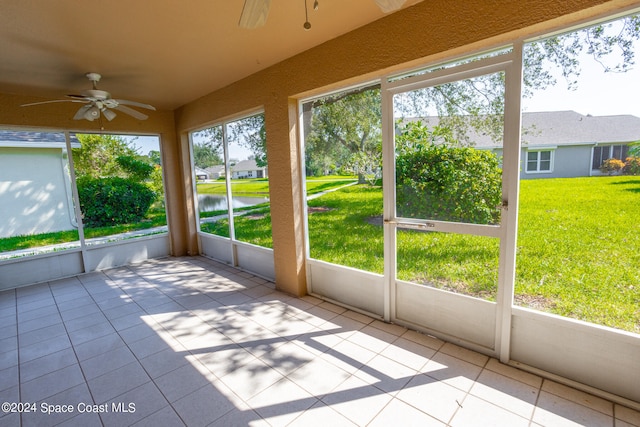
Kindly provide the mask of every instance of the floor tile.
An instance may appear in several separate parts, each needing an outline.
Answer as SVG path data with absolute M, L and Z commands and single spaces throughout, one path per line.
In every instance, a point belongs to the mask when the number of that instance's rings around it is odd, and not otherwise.
M 472 425 L 478 427 L 508 426 L 511 427 L 529 427 L 529 419 L 521 417 L 500 407 L 473 396 L 468 396 L 464 401 L 449 424 L 453 427 L 466 427 Z
M 108 321 L 104 321 L 84 328 L 71 331 L 69 331 L 69 337 L 73 343 L 73 345 L 79 345 L 85 342 L 93 340 L 115 332 L 113 327 Z
M 405 388 L 397 393 L 395 397 L 406 403 L 426 413 L 444 423 L 448 423 L 459 408 L 467 394 L 461 390 L 423 374 L 412 378 Z
M 93 379 L 88 380 L 89 387 L 94 398 L 97 403 L 103 403 L 150 381 L 151 379 L 142 367 L 137 361 L 123 367 Z
M 475 396 L 506 409 L 527 419 L 531 418 L 538 395 L 539 388 L 537 388 L 485 369 L 480 375 L 477 381 L 471 388 L 470 393 Z
M 431 377 L 458 388 L 462 390 L 467 391 L 471 388 L 482 370 L 482 368 L 478 366 L 449 355 L 439 352 L 431 358 L 431 359 L 425 366 L 422 371 Z
M 597 410 L 607 415 L 613 416 L 613 404 L 610 402 L 592 395 L 550 380 L 545 380 L 542 385 L 542 391 L 550 393 L 571 401 Z
M 143 419 L 168 406 L 168 402 L 153 383 L 149 382 L 138 387 L 128 391 L 112 399 L 106 403 L 109 410 L 99 414 L 105 426 L 113 427 L 122 426 L 129 426 Z
M 533 416 L 532 421 L 544 426 L 562 427 L 569 426 L 613 426 L 613 418 L 598 411 L 550 393 L 545 391 L 541 391 Z
M 184 423 L 190 427 L 194 427 L 205 426 L 217 420 L 235 408 L 228 398 L 212 385 L 208 384 L 192 393 L 173 403 L 173 407 Z
M 380 354 L 417 371 L 423 368 L 430 359 L 434 355 L 436 351 L 432 349 L 402 337 L 396 340 L 382 351 Z
M 247 361 L 241 368 L 220 377 L 220 379 L 225 385 L 242 399 L 247 400 L 264 390 L 285 377 L 276 370 L 272 368 L 264 362 L 256 358 Z
M 78 363 L 76 356 L 72 348 L 70 347 L 54 353 L 49 354 L 33 360 L 22 362 L 20 364 L 20 376 L 21 382 L 26 382 L 32 380 L 41 376 Z
M 176 427 L 185 425 L 171 406 L 165 406 L 165 407 L 133 424 L 131 425 L 134 427 L 148 427 L 169 426 Z
M 6 390 L 18 384 L 19 380 L 19 373 L 18 366 L 14 364 L 14 366 L 3 369 L 0 370 L 0 391 Z
M 117 348 L 103 352 L 91 358 L 85 359 L 80 362 L 81 367 L 84 374 L 87 379 L 91 379 L 102 375 L 136 361 L 135 357 L 128 347 L 124 346 L 119 346 Z
M 287 425 L 309 408 L 318 402 L 318 399 L 304 390 L 293 382 L 286 378 L 282 378 L 272 385 L 251 398 L 247 402 L 250 407 L 271 425 Z
M 20 347 L 26 347 L 30 345 L 36 344 L 44 340 L 57 337 L 58 336 L 62 336 L 67 334 L 67 331 L 63 323 L 57 323 L 55 324 L 27 332 L 19 334 L 19 339 Z
M 368 425 L 368 427 L 386 427 L 396 425 L 406 427 L 445 427 L 445 424 L 410 405 L 400 400 L 393 398 Z
M 322 402 L 319 402 L 307 411 L 306 411 L 288 425 L 291 427 L 323 427 L 327 426 L 338 427 L 357 427 L 354 423 L 327 405 Z
M 166 374 L 180 367 L 189 363 L 185 357 L 189 354 L 185 351 L 177 351 L 171 348 L 166 349 L 143 358 L 139 360 L 146 372 L 154 379 Z
M 319 398 L 330 392 L 343 382 L 350 377 L 349 373 L 322 359 L 317 358 L 288 375 L 289 378 L 308 392 Z
M 78 360 L 83 361 L 119 348 L 125 346 L 125 343 L 117 333 L 113 333 L 106 335 L 73 347 L 77 356 Z
M 209 379 L 201 373 L 190 363 L 188 363 L 155 379 L 154 382 L 169 402 L 174 402 L 195 391 L 209 383 Z
M 503 364 L 497 360 L 398 325 L 389 324 L 311 296 L 297 298 L 275 291 L 274 283 L 203 257 L 161 259 L 0 293 L 0 401 L 18 401 L 32 398 L 61 403 L 107 404 L 110 412 L 58 414 L 51 417 L 23 416 L 22 426 L 39 425 L 83 426 L 100 425 L 271 426 L 413 426 L 519 425 L 542 426 L 599 425 L 640 427 L 639 412 Z M 0 425 L 20 425 L 18 414 L 0 413 Z M 135 412 L 115 411 L 135 407 Z
M 393 396 L 407 384 L 412 378 L 418 374 L 416 370 L 410 368 L 384 356 L 378 355 L 353 374 L 355 376 L 364 381 Z
M 368 425 L 392 399 L 391 395 L 386 393 L 379 388 L 372 385 L 354 376 L 352 376 L 342 383 L 336 388 L 322 398 L 323 402 L 357 425 L 363 426 Z
M 44 356 L 55 353 L 64 349 L 71 348 L 71 343 L 69 339 L 66 335 L 45 339 L 44 339 L 39 342 L 19 349 L 20 361 L 22 363 L 37 359 Z
M 45 399 L 70 388 L 84 383 L 85 381 L 79 366 L 75 364 L 46 374 L 21 384 L 21 399 L 25 402 L 39 402 Z

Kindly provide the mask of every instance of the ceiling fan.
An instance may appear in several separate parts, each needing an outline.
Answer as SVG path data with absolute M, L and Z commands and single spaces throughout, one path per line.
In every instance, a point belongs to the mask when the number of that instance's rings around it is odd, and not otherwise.
M 252 29 L 263 26 L 266 22 L 270 7 L 271 0 L 245 0 L 243 10 L 240 18 L 239 25 L 241 28 Z M 374 0 L 383 13 L 388 13 L 400 9 L 406 0 Z M 318 9 L 318 1 L 314 1 L 314 9 Z M 305 9 L 306 7 L 306 0 L 305 0 Z M 308 29 L 306 25 L 304 29 Z
M 121 99 L 112 99 L 110 93 L 102 90 L 97 89 L 97 84 L 101 78 L 101 74 L 90 72 L 85 75 L 92 83 L 93 89 L 82 91 L 80 95 L 66 95 L 72 99 L 53 100 L 24 104 L 21 106 L 28 106 L 60 102 L 73 102 L 85 104 L 77 112 L 72 119 L 79 120 L 85 119 L 91 121 L 101 118 L 101 113 L 109 121 L 115 118 L 117 114 L 112 110 L 117 110 L 133 117 L 139 120 L 146 120 L 148 116 L 127 106 L 133 106 L 153 110 L 156 108 L 147 104 Z

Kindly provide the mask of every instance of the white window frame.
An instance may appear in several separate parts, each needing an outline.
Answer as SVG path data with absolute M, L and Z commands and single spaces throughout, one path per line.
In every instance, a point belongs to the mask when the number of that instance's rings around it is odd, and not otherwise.
M 526 151 L 526 156 L 523 160 L 524 164 L 524 170 L 526 174 L 548 174 L 553 173 L 554 167 L 555 149 L 549 148 L 545 148 L 543 149 L 534 149 Z M 540 170 L 541 158 L 539 153 L 548 152 L 550 153 L 550 165 L 548 170 Z M 529 153 L 538 153 L 536 161 L 536 170 L 529 170 Z

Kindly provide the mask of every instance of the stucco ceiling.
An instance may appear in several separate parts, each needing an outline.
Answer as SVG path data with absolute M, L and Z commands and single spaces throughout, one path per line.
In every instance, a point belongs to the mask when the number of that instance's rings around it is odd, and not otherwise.
M 0 0 L 0 92 L 53 99 L 91 88 L 85 73 L 94 71 L 103 75 L 99 88 L 110 92 L 113 97 L 149 103 L 160 109 L 173 109 L 305 50 L 383 17 L 383 13 L 372 0 L 318 0 L 319 8 L 313 11 L 313 0 L 306 0 L 312 29 L 305 31 L 305 0 L 273 0 L 266 25 L 253 30 L 241 29 L 238 25 L 243 6 L 242 0 Z M 412 6 L 420 0 L 407 0 L 402 8 Z

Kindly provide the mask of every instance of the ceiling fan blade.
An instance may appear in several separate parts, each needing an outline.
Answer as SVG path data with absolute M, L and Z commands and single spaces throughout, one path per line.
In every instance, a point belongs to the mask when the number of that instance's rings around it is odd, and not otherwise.
M 106 119 L 109 121 L 113 120 L 117 115 L 116 113 L 109 109 L 105 108 L 101 110 Z
M 87 112 L 92 106 L 91 104 L 87 104 L 87 105 L 82 106 L 76 113 L 73 118 L 73 120 L 80 120 L 85 119 L 85 116 Z
M 149 117 L 148 116 L 133 109 L 123 105 L 119 105 L 113 108 L 117 110 L 118 110 L 135 118 L 139 120 L 145 120 Z
M 271 0 L 245 0 L 243 10 L 239 22 L 239 27 L 247 29 L 254 29 L 258 27 L 263 26 L 266 22 L 270 7 Z
M 134 101 L 118 99 L 117 99 L 112 100 L 118 103 L 118 104 L 125 105 L 137 106 L 138 107 L 156 111 L 156 108 L 148 104 L 141 103 Z
M 82 102 L 84 101 L 76 100 L 51 100 L 47 101 L 44 101 L 31 103 L 23 104 L 22 103 L 21 107 L 38 105 L 45 104 L 61 102 Z
M 66 96 L 70 98 L 77 99 L 84 99 L 87 98 L 83 95 L 73 94 L 67 94 Z
M 406 0 L 375 0 L 376 3 L 383 13 L 387 13 L 395 11 L 401 8 L 405 1 Z

